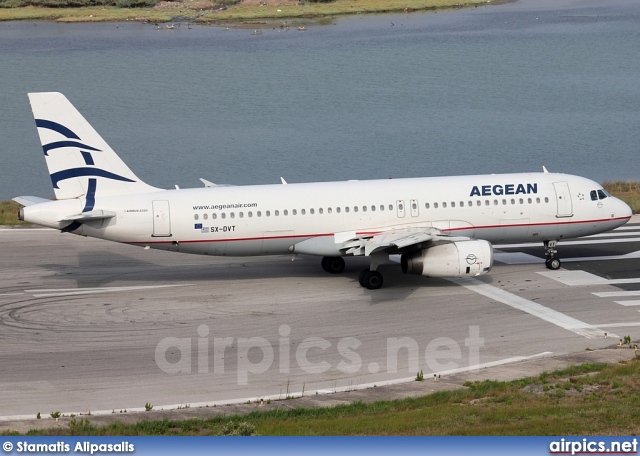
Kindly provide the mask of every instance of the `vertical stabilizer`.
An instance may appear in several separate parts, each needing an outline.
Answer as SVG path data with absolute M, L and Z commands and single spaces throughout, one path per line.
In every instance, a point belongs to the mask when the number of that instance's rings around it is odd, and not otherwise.
M 74 107 L 62 93 L 30 93 L 29 97 L 37 128 L 57 200 L 86 197 L 86 206 L 90 206 L 96 197 L 151 192 L 160 190 L 145 183 L 139 179 Z

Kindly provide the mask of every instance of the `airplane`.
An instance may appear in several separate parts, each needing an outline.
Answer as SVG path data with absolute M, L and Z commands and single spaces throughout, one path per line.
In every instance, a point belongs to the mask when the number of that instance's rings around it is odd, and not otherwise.
M 322 256 L 321 267 L 329 273 L 338 274 L 345 270 L 345 257 L 368 256 L 371 264 L 359 274 L 359 285 L 372 291 L 384 285 L 379 266 L 392 263 L 390 256 L 400 255 L 400 265 L 403 273 L 431 277 L 459 277 L 484 275 L 493 268 L 493 243 L 541 242 L 544 246 L 547 268 L 554 270 L 562 267 L 555 248 L 560 240 L 606 232 L 627 223 L 633 214 L 629 206 L 611 195 L 597 183 L 583 177 L 549 172 L 502 174 L 305 183 L 287 183 L 283 178 L 280 184 L 239 186 L 219 185 L 201 178 L 206 187 L 185 189 L 161 189 L 149 185 L 136 176 L 62 93 L 29 93 L 36 125 L 54 190 L 55 200 L 26 196 L 14 198 L 21 206 L 18 219 L 69 233 L 166 251 L 219 256 L 294 255 L 302 254 Z

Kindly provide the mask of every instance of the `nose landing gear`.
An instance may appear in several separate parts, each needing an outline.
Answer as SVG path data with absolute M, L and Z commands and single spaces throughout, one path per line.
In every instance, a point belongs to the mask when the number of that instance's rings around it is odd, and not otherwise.
M 552 241 L 544 241 L 545 254 L 546 258 L 545 265 L 548 269 L 552 270 L 556 270 L 561 267 L 561 263 L 560 259 L 556 258 L 554 254 L 557 254 L 557 250 L 555 250 L 558 240 L 554 240 Z

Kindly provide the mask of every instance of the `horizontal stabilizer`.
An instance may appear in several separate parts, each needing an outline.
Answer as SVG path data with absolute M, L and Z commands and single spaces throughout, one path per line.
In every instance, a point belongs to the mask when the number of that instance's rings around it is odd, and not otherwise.
M 60 222 L 67 221 L 84 221 L 104 219 L 112 218 L 116 216 L 116 213 L 114 212 L 102 210 L 95 210 L 91 211 L 78 214 L 65 217 L 60 220 Z
M 48 202 L 52 201 L 51 200 L 39 197 L 33 196 L 21 196 L 11 199 L 14 201 L 23 206 L 31 206 L 37 204 Z

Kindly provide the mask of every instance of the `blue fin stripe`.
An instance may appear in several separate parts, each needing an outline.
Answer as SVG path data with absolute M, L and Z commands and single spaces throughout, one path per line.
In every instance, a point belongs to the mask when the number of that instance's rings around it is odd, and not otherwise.
M 88 181 L 88 188 L 86 198 L 86 202 L 85 206 L 81 212 L 88 212 L 93 210 L 95 205 L 95 197 L 97 184 L 97 180 L 94 178 L 90 178 Z
M 55 131 L 70 139 L 81 139 L 75 133 L 68 128 L 58 123 L 52 121 L 41 119 L 35 119 L 36 126 L 40 128 L 44 128 Z
M 62 229 L 61 228 L 61 232 L 65 233 L 67 232 L 71 232 L 79 228 L 82 224 L 82 223 L 78 221 L 74 221 L 68 225 Z
M 90 152 L 81 151 L 81 153 L 85 162 L 85 164 L 93 166 L 94 165 L 95 165 L 93 158 Z
M 87 149 L 93 151 L 100 151 L 99 149 L 74 141 L 58 141 L 60 142 L 55 142 L 47 144 L 42 146 L 45 155 L 48 155 L 48 152 L 53 149 L 69 147 L 75 147 Z
M 52 183 L 54 188 L 58 190 L 58 182 L 67 179 L 77 177 L 91 176 L 102 177 L 109 179 L 127 182 L 135 182 L 134 180 L 97 168 L 73 168 L 67 170 L 61 171 L 51 174 Z

